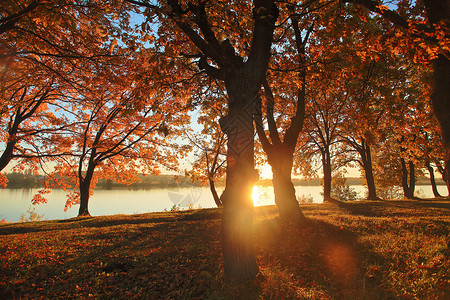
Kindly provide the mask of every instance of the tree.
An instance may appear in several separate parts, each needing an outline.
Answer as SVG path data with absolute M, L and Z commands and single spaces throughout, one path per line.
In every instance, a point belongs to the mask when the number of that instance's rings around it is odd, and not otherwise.
M 305 115 L 306 81 L 307 65 L 306 48 L 308 39 L 313 29 L 313 24 L 308 28 L 303 36 L 302 35 L 299 23 L 299 17 L 295 14 L 293 5 L 289 9 L 297 54 L 297 57 L 289 57 L 286 59 L 298 60 L 298 84 L 300 87 L 291 88 L 298 90 L 295 96 L 296 100 L 295 107 L 293 116 L 286 123 L 283 136 L 280 136 L 274 114 L 275 98 L 267 79 L 263 81 L 264 93 L 266 100 L 266 115 L 268 127 L 269 137 L 265 134 L 264 127 L 261 100 L 259 101 L 255 115 L 256 130 L 263 149 L 267 156 L 269 165 L 272 167 L 275 202 L 278 208 L 281 221 L 289 223 L 299 223 L 304 217 L 300 209 L 295 193 L 295 189 L 292 183 L 291 178 L 293 159 L 298 137 L 302 129 Z M 291 95 L 293 94 L 280 87 L 281 83 L 277 82 L 277 88 L 280 88 L 280 98 L 285 102 L 284 104 L 289 105 L 290 99 L 283 99 L 282 95 Z M 280 65 L 285 58 L 279 58 L 275 55 L 273 65 Z M 287 114 L 286 112 L 279 117 L 287 119 Z M 288 72 L 283 72 L 282 76 L 286 76 Z
M 80 203 L 79 216 L 89 215 L 88 205 L 89 199 L 96 182 L 100 179 L 113 179 L 122 183 L 130 184 L 137 180 L 137 173 L 151 174 L 158 173 L 159 167 L 163 166 L 174 169 L 177 162 L 177 153 L 182 154 L 181 148 L 170 147 L 167 136 L 175 131 L 172 127 L 190 119 L 182 114 L 184 103 L 182 99 L 175 99 L 167 95 L 167 90 L 156 82 L 141 81 L 140 72 L 147 71 L 145 66 L 148 55 L 141 59 L 137 56 L 117 56 L 116 62 L 111 61 L 108 66 L 100 65 L 93 71 L 94 77 L 85 74 L 83 88 L 78 89 L 80 93 L 66 106 L 65 113 L 69 114 L 65 132 L 60 133 L 60 139 L 69 138 L 71 147 L 70 155 L 55 156 L 58 163 L 55 169 L 54 184 L 64 188 L 70 188 L 76 186 L 77 190 L 71 192 L 66 203 L 66 209 L 74 204 Z M 38 194 L 34 201 L 43 200 Z
M 415 185 L 415 166 L 412 160 L 409 160 L 407 164 L 405 158 L 401 157 L 400 158 L 402 170 L 402 186 L 404 193 L 405 197 L 409 199 L 413 199 L 414 197 Z M 400 152 L 403 153 L 406 151 L 404 148 L 401 148 Z
M 403 51 L 408 54 L 410 48 L 414 49 L 414 59 L 422 61 L 426 64 L 431 62 L 433 69 L 433 78 L 431 98 L 434 113 L 439 122 L 446 151 L 445 166 L 450 165 L 450 87 L 450 65 L 448 45 L 449 41 L 449 36 L 448 32 L 450 16 L 450 4 L 449 0 L 431 0 L 417 1 L 412 4 L 407 1 L 401 1 L 397 2 L 397 12 L 382 4 L 377 0 L 346 0 L 343 2 L 354 3 L 360 5 L 380 15 L 386 20 L 393 23 L 396 27 L 404 30 L 394 33 L 396 42 L 390 39 L 393 52 Z M 397 42 L 399 38 L 402 38 L 402 43 Z
M 54 119 L 54 115 L 46 110 L 41 108 L 50 105 L 56 96 L 52 81 L 41 87 L 37 86 L 30 86 L 30 83 L 21 84 L 23 83 L 14 84 L 2 90 L 5 99 L 2 104 L 0 119 L 0 125 L 3 129 L 1 132 L 2 141 L 5 142 L 5 148 L 0 157 L 0 172 L 9 164 L 13 158 L 25 154 L 27 145 L 22 144 L 28 142 L 28 146 L 33 143 L 32 139 L 46 130 L 51 130 L 42 128 L 38 129 L 33 129 L 36 123 L 40 122 L 44 123 L 49 120 Z M 5 188 L 7 181 L 2 174 L 1 183 Z M 3 81 L 3 87 L 7 84 Z
M 331 184 L 333 167 L 332 166 L 332 157 L 337 154 L 333 148 L 338 142 L 338 124 L 343 121 L 343 117 L 342 110 L 347 100 L 347 93 L 343 92 L 338 86 L 332 86 L 330 81 L 324 81 L 323 85 L 320 89 L 316 86 L 316 93 L 315 97 L 311 99 L 311 105 L 305 121 L 305 130 L 302 139 L 301 147 L 297 156 L 297 165 L 304 164 L 312 164 L 310 153 L 314 153 L 319 155 L 323 172 L 324 201 L 332 201 L 331 194 Z M 303 170 L 304 175 L 307 175 L 304 168 Z
M 226 277 L 241 279 L 254 279 L 258 271 L 252 243 L 253 204 L 251 194 L 254 183 L 257 179 L 257 172 L 254 168 L 253 131 L 253 119 L 254 105 L 267 69 L 275 24 L 279 10 L 273 1 L 265 0 L 255 0 L 253 9 L 245 2 L 216 3 L 206 2 L 184 4 L 171 0 L 157 6 L 145 1 L 128 1 L 145 7 L 148 18 L 161 18 L 159 30 L 166 33 L 170 33 L 182 40 L 188 38 L 190 46 L 183 53 L 200 56 L 198 63 L 200 69 L 205 71 L 211 77 L 224 81 L 228 97 L 228 114 L 220 119 L 220 127 L 227 136 L 227 168 L 226 187 L 221 197 L 224 207 L 222 234 L 224 268 Z M 180 38 L 180 31 L 185 35 Z M 239 43 L 232 44 L 238 39 Z
M 88 66 L 94 62 L 104 61 L 111 56 L 112 46 L 118 42 L 111 37 L 128 30 L 127 23 L 128 15 L 122 10 L 114 10 L 112 4 L 94 0 L 70 1 L 50 1 L 36 0 L 24 1 L 8 0 L 0 2 L 0 74 L 2 85 L 0 90 L 3 103 L 1 113 L 2 125 L 8 127 L 2 137 L 6 144 L 2 157 L 2 169 L 15 157 L 31 159 L 38 159 L 44 156 L 53 156 L 57 153 L 45 153 L 39 148 L 49 140 L 48 134 L 62 128 L 57 115 L 62 99 L 69 98 L 72 93 L 81 87 L 78 81 L 80 73 L 88 71 Z M 128 45 L 127 36 L 122 34 L 123 42 Z
M 225 146 L 227 141 L 225 135 L 221 130 L 218 121 L 219 118 L 223 116 L 222 110 L 222 104 L 226 100 L 222 92 L 221 94 L 219 98 L 211 93 L 205 97 L 211 98 L 201 102 L 201 110 L 202 114 L 198 119 L 198 123 L 204 126 L 199 135 L 186 133 L 191 143 L 195 149 L 195 154 L 197 158 L 192 164 L 192 169 L 185 173 L 194 181 L 199 181 L 203 184 L 208 183 L 212 195 L 217 207 L 222 207 L 223 204 L 216 190 L 216 182 L 225 174 L 226 152 Z

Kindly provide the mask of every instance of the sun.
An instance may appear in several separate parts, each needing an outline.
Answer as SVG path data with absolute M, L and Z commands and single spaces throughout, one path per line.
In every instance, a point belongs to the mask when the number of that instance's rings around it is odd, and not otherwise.
M 254 206 L 258 206 L 259 204 L 259 190 L 257 186 L 253 186 L 252 192 L 252 196 L 253 204 Z

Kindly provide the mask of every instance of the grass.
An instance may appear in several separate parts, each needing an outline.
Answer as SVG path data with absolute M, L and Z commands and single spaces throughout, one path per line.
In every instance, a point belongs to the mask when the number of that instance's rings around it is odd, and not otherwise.
M 221 261 L 220 228 L 221 209 L 214 209 L 134 215 L 121 215 L 0 225 L 0 299 L 32 298 L 169 299 L 366 299 L 450 299 L 450 262 L 449 258 L 450 202 L 435 199 L 427 201 L 385 201 L 330 204 L 306 204 L 301 206 L 308 221 L 299 228 L 279 225 L 276 207 L 256 207 L 254 239 L 257 259 L 262 274 L 257 284 L 224 282 Z

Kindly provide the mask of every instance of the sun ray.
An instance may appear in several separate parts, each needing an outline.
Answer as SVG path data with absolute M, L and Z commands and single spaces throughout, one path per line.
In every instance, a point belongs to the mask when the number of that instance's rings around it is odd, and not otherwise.
M 256 186 L 253 186 L 252 193 L 252 198 L 254 207 L 255 206 L 259 206 L 260 202 L 259 204 L 259 196 L 260 192 L 258 186 L 254 185 Z

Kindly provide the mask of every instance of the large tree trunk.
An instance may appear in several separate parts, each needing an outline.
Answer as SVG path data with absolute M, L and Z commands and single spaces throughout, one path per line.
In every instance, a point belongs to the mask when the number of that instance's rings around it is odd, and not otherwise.
M 435 197 L 441 197 L 440 193 L 438 192 L 436 183 L 435 179 L 434 170 L 429 161 L 425 161 L 427 162 L 425 163 L 430 175 L 430 181 L 432 188 L 433 193 Z
M 434 71 L 433 76 L 433 83 L 431 99 L 432 100 L 433 110 L 440 124 L 443 139 L 448 150 L 450 143 L 450 83 L 450 62 L 448 58 L 441 54 L 433 62 Z M 448 156 L 450 153 L 447 153 Z
M 448 192 L 448 196 L 450 197 L 450 159 L 449 159 L 445 161 L 445 163 L 444 168 L 442 173 L 442 177 L 446 184 Z M 449 151 L 450 153 L 450 150 Z
M 298 223 L 303 220 L 304 216 L 299 206 L 299 204 L 296 198 L 295 189 L 291 179 L 291 174 L 293 162 L 293 151 L 283 145 L 273 146 L 271 151 L 267 152 L 268 157 L 268 161 L 272 168 L 274 193 L 275 197 L 275 202 L 278 208 L 280 218 L 283 222 L 290 223 Z
M 192 27 L 181 4 L 175 0 L 166 2 L 171 8 L 172 18 L 179 27 L 203 54 L 199 62 L 199 67 L 212 77 L 224 81 L 228 97 L 228 114 L 220 119 L 220 127 L 227 136 L 227 162 L 226 187 L 221 197 L 223 208 L 222 239 L 224 274 L 226 279 L 247 280 L 254 280 L 259 271 L 254 254 L 252 237 L 253 223 L 253 202 L 251 197 L 253 186 L 258 177 L 257 172 L 254 168 L 254 151 L 253 116 L 255 103 L 268 67 L 275 23 L 278 17 L 278 9 L 273 0 L 253 0 L 253 15 L 254 23 L 250 50 L 245 59 L 237 54 L 230 40 L 218 41 L 212 28 L 207 19 L 206 2 L 201 2 L 197 5 L 190 3 L 189 9 L 196 17 L 191 19 L 199 29 Z M 214 65 L 209 65 L 209 60 L 214 61 Z
M 411 198 L 414 198 L 415 184 L 415 167 L 413 162 L 411 161 L 409 161 L 409 178 L 410 184 L 409 182 L 410 192 Z
M 372 166 L 371 161 L 370 162 L 364 169 L 365 176 L 367 184 L 368 190 L 368 194 L 367 199 L 370 200 L 377 200 L 381 199 L 377 196 L 375 183 Z
M 78 216 L 90 216 L 89 210 L 88 209 L 88 205 L 90 194 L 90 186 L 93 176 L 95 167 L 90 165 L 89 165 L 85 175 L 84 178 L 81 175 L 79 179 L 80 200 L 80 204 Z
M 446 161 L 445 163 L 444 161 L 444 167 L 439 161 L 437 165 L 437 166 L 440 173 L 441 173 L 442 179 L 446 184 L 447 187 L 448 197 L 450 197 L 450 178 L 448 172 L 450 171 L 449 169 L 450 165 L 450 161 Z
M 437 58 L 433 61 L 433 69 L 434 67 L 432 93 L 431 98 L 435 114 L 441 126 L 442 134 L 444 140 L 447 147 L 450 147 L 450 66 L 450 61 L 448 58 L 448 52 L 445 54 L 439 54 Z M 430 25 L 438 24 L 443 21 L 445 25 L 450 26 L 450 0 L 424 0 Z M 447 160 L 450 159 L 448 156 Z M 448 38 L 448 33 L 446 37 Z
M 324 198 L 324 202 L 327 201 L 332 201 L 331 192 L 332 171 L 331 164 L 330 154 L 328 149 L 324 149 L 322 153 L 323 174 L 323 184 L 324 188 L 323 190 Z
M 0 171 L 1 171 L 8 165 L 12 158 L 15 145 L 15 141 L 13 140 L 7 142 L 6 147 L 1 156 L 0 157 Z
M 218 207 L 222 207 L 223 205 L 221 201 L 219 196 L 218 195 L 215 187 L 215 183 L 214 180 L 210 179 L 209 178 L 209 182 L 210 190 L 212 194 L 214 200 L 217 206 Z
M 227 136 L 227 163 L 226 186 L 221 198 L 223 205 L 222 234 L 222 243 L 224 274 L 226 279 L 234 279 L 239 281 L 256 279 L 259 270 L 256 260 L 253 245 L 253 209 L 252 192 L 254 184 L 258 178 L 258 173 L 254 168 L 254 136 L 253 117 L 257 98 L 268 67 L 269 60 L 275 22 L 278 16 L 278 9 L 273 1 L 260 1 L 254 1 L 254 16 L 255 22 L 250 54 L 245 62 L 240 58 L 235 58 L 222 68 L 224 80 L 228 97 L 228 114 L 220 119 L 220 127 Z M 230 52 L 235 50 L 226 47 L 223 50 Z
M 8 133 L 8 141 L 6 142 L 6 146 L 0 158 L 0 171 L 2 171 L 9 163 L 12 159 L 13 157 L 13 153 L 17 142 L 16 138 L 16 134 L 17 134 L 19 129 L 19 125 L 24 119 L 22 116 L 21 112 L 21 108 L 19 107 L 16 112 L 16 114 L 13 121 L 9 124 Z
M 227 168 L 226 187 L 221 197 L 223 205 L 222 235 L 223 261 L 225 277 L 240 280 L 253 280 L 259 271 L 254 254 L 253 243 L 253 209 L 252 192 L 253 186 L 257 179 L 257 172 L 254 168 L 254 149 L 253 120 L 254 98 L 257 92 L 251 93 L 245 88 L 246 76 L 239 76 L 241 80 L 236 80 L 226 87 L 229 94 L 229 114 L 220 120 L 222 130 L 228 135 L 227 150 Z M 233 93 L 236 89 L 238 92 Z
M 437 58 L 433 62 L 433 78 L 431 100 L 432 100 L 433 110 L 440 124 L 441 132 L 446 150 L 445 179 L 448 191 L 450 196 L 450 178 L 449 174 L 450 160 L 450 80 L 450 61 L 448 57 L 449 53 L 448 51 L 443 54 L 439 54 Z M 438 24 L 442 21 L 448 28 L 450 25 L 450 0 L 424 0 L 424 2 L 430 24 Z M 447 31 L 446 39 L 449 36 Z
M 409 199 L 414 199 L 415 181 L 414 165 L 412 161 L 409 161 L 408 165 L 409 167 L 409 171 L 408 173 L 408 168 L 406 162 L 404 158 L 401 158 L 402 172 L 402 185 L 405 197 Z M 408 181 L 408 176 L 409 178 L 409 184 Z
M 373 170 L 371 154 L 371 149 L 369 145 L 365 142 L 365 139 L 362 139 L 362 147 L 358 150 L 360 154 L 365 175 L 368 191 L 368 195 L 367 199 L 370 200 L 380 200 L 377 196 L 374 176 L 373 174 Z

